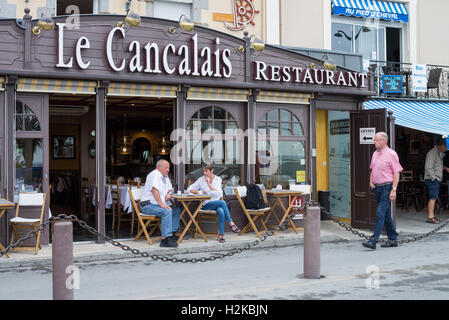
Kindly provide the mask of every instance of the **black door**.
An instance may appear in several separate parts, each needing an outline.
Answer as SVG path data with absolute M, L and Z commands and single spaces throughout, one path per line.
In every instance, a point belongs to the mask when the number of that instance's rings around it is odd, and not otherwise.
M 387 132 L 387 114 L 386 109 L 377 109 L 375 110 L 366 110 L 351 113 L 351 199 L 351 226 L 357 228 L 374 229 L 376 214 L 376 210 L 377 204 L 375 200 L 374 195 L 369 186 L 370 164 L 372 155 L 375 150 L 374 141 L 369 140 L 369 136 L 361 136 L 360 131 L 361 128 L 375 128 L 375 132 Z M 369 141 L 369 145 L 361 143 L 361 137 L 364 142 Z

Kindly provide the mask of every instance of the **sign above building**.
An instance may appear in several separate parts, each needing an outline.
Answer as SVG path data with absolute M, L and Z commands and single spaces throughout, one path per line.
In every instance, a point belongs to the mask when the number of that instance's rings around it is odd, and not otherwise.
M 336 15 L 355 16 L 356 17 L 380 19 L 391 21 L 399 21 L 408 22 L 408 12 L 405 5 L 402 3 L 385 1 L 369 0 L 346 1 L 342 0 L 332 0 L 333 14 Z

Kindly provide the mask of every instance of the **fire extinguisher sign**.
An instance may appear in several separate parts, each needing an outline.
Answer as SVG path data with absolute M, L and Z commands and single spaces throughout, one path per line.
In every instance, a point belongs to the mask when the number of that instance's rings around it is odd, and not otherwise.
M 288 214 L 291 214 L 296 211 L 303 205 L 303 197 L 301 196 L 291 196 L 290 195 L 289 200 L 291 204 L 293 200 L 293 202 L 290 213 Z M 304 215 L 304 210 L 302 209 L 296 213 L 292 219 L 293 220 L 303 219 Z

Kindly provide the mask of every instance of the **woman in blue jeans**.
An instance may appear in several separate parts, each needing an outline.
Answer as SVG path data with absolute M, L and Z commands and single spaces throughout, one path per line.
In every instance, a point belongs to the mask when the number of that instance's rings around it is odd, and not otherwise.
M 206 200 L 201 209 L 204 210 L 216 210 L 218 218 L 219 236 L 218 241 L 221 243 L 225 242 L 224 235 L 224 219 L 228 222 L 233 232 L 238 233 L 241 231 L 232 220 L 229 210 L 225 201 L 221 200 L 223 194 L 222 187 L 222 179 L 214 174 L 214 167 L 210 164 L 203 164 L 203 176 L 201 177 L 186 190 L 189 192 L 195 194 L 201 193 L 211 196 L 211 200 Z

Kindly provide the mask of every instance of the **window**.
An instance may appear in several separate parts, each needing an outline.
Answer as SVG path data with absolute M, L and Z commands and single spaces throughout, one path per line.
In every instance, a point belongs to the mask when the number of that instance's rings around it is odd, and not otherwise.
M 215 106 L 208 106 L 201 109 L 194 114 L 187 124 L 187 134 L 186 145 L 188 154 L 187 159 L 185 184 L 189 185 L 202 176 L 201 162 L 213 162 L 215 168 L 214 173 L 222 178 L 224 187 L 233 185 L 237 185 L 240 181 L 240 166 L 241 142 L 237 139 L 224 139 L 222 135 L 226 133 L 237 133 L 238 127 L 237 121 L 229 112 L 222 108 Z
M 93 5 L 94 0 L 57 0 L 57 6 L 56 10 L 58 16 L 63 15 L 71 14 L 71 12 L 67 13 L 66 11 L 67 7 L 75 5 L 79 8 L 79 14 L 94 14 Z M 124 7 L 123 11 L 126 12 Z
M 191 19 L 191 4 L 187 3 L 178 2 L 172 1 L 154 1 L 154 17 L 173 20 L 178 21 L 181 15 L 184 14 L 187 18 Z
M 341 51 L 351 53 L 361 54 L 364 59 L 381 61 L 385 61 L 386 57 L 386 51 L 385 47 L 386 37 L 386 28 L 378 25 L 364 25 L 366 24 L 332 22 L 332 50 Z
M 279 184 L 286 188 L 292 180 L 298 183 L 305 183 L 304 179 L 306 170 L 305 151 L 305 139 L 302 125 L 296 116 L 291 112 L 281 108 L 277 108 L 266 113 L 258 124 L 258 134 L 264 135 L 269 134 L 275 129 L 278 134 L 278 143 L 271 140 L 258 139 L 257 145 L 256 168 L 256 182 L 264 184 L 267 189 L 275 187 Z
M 19 101 L 17 101 L 16 106 L 16 115 L 15 113 L 16 121 L 16 131 L 41 131 L 40 124 L 37 117 L 31 109 L 26 105 Z

